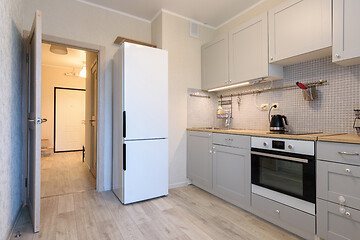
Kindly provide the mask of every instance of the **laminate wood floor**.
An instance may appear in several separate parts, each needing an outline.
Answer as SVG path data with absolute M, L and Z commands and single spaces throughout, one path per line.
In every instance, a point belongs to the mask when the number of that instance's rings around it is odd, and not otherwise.
M 45 197 L 54 196 L 78 192 L 82 191 L 95 189 L 95 179 L 89 170 L 85 163 L 82 162 L 82 152 L 69 152 L 67 153 L 56 153 L 50 156 L 41 158 L 41 198 Z
M 138 239 L 147 240 L 212 240 L 234 239 L 255 240 L 294 240 L 299 238 L 232 205 L 212 195 L 193 186 L 188 186 L 180 188 L 171 189 L 168 196 L 125 206 L 121 204 L 111 191 L 103 192 L 89 191 L 45 198 L 41 199 L 41 222 L 40 233 L 33 234 L 27 210 L 24 211 L 14 232 L 20 231 L 22 235 L 19 239 L 33 240 L 37 239 L 56 240 L 68 239 L 81 240 L 101 239 L 132 240 Z

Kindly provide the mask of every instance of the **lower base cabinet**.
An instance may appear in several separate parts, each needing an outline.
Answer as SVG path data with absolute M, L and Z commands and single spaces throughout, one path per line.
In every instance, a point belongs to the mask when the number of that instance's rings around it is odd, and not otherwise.
M 250 154 L 249 149 L 244 149 L 232 147 L 223 146 L 219 145 L 213 145 L 213 189 L 215 192 L 232 198 L 243 203 L 250 205 Z
M 205 190 L 212 190 L 212 169 L 213 165 L 212 160 L 212 133 L 208 132 L 194 131 L 188 131 L 187 134 L 187 176 L 193 184 Z
M 329 240 L 356 240 L 360 239 L 360 211 L 352 208 L 346 207 L 330 202 L 321 199 L 317 199 L 317 232 L 318 236 L 324 239 Z

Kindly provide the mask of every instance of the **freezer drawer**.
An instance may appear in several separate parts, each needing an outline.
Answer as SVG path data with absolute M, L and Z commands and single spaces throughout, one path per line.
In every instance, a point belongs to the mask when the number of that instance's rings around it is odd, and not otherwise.
M 167 139 L 155 140 L 131 141 L 125 142 L 124 150 L 126 151 L 124 163 L 125 166 L 123 172 L 123 203 L 126 204 L 163 196 L 168 194 L 168 141 Z

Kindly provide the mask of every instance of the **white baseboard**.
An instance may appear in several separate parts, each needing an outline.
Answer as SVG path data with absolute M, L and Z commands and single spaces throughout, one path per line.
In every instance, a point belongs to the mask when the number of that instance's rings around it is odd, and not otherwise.
M 188 181 L 183 182 L 174 184 L 171 184 L 167 187 L 170 189 L 181 187 L 183 187 L 189 185 Z

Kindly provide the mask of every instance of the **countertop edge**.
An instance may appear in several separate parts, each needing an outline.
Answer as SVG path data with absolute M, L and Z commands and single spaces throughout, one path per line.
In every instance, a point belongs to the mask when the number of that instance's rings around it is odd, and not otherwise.
M 265 133 L 268 131 L 262 130 L 251 130 L 223 129 L 219 129 L 197 128 L 188 128 L 185 130 L 192 131 L 197 131 L 217 133 L 227 134 L 231 134 L 249 136 L 266 137 L 271 138 L 294 139 L 298 140 L 313 141 L 332 142 L 341 143 L 356 144 L 360 144 L 360 135 L 359 138 L 356 134 L 338 133 L 323 133 L 319 134 L 299 135 L 285 135 L 273 134 Z

